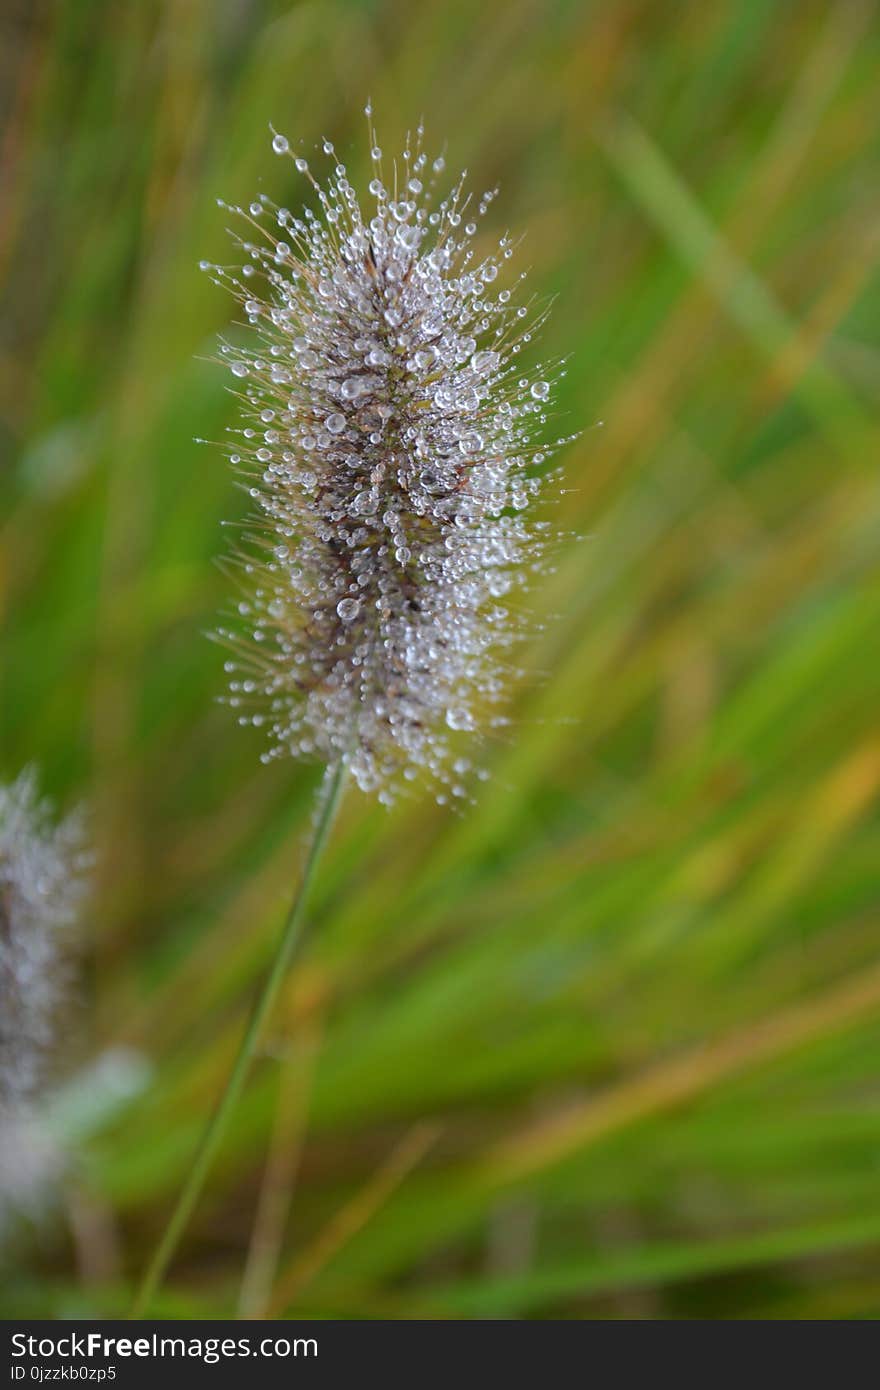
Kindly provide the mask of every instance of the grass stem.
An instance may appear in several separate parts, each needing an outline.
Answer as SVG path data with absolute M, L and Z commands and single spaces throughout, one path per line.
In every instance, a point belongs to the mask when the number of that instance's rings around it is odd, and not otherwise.
M 263 1029 L 298 946 L 302 943 L 305 908 L 317 865 L 334 821 L 345 783 L 346 761 L 342 758 L 327 772 L 317 817 L 302 876 L 291 904 L 273 960 L 253 1007 L 250 1018 L 221 1097 L 206 1127 L 192 1165 L 174 1209 L 138 1289 L 130 1314 L 133 1319 L 141 1318 L 149 1307 L 162 1281 L 203 1189 L 209 1171 L 242 1088 Z

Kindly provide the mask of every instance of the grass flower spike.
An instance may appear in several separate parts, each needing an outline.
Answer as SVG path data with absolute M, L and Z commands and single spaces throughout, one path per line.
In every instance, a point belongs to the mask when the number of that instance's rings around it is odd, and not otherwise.
M 423 152 L 421 127 L 387 173 L 369 121 L 373 171 L 366 214 L 330 142 L 323 144 L 333 170 L 324 189 L 281 134 L 272 143 L 308 180 L 316 207 L 296 216 L 263 197 L 236 212 L 247 230 L 236 235 L 246 262 L 236 271 L 202 263 L 237 296 L 252 331 L 247 344 L 224 342 L 220 351 L 239 387 L 243 419 L 231 461 L 246 474 L 257 517 L 239 561 L 247 574 L 240 610 L 246 629 L 221 634 L 237 651 L 227 667 L 242 720 L 269 726 L 270 757 L 288 753 L 331 761 L 345 755 L 359 787 L 389 801 L 400 782 L 424 774 L 445 795 L 464 795 L 461 735 L 478 729 L 508 692 L 511 679 L 509 649 L 527 630 L 514 595 L 543 563 L 547 525 L 526 520 L 525 509 L 541 487 L 550 450 L 539 442 L 558 365 L 524 372 L 517 357 L 544 317 L 520 301 L 502 273 L 514 250 L 509 235 L 483 255 L 477 228 L 495 194 L 486 193 L 475 208 L 461 178 L 446 195 L 434 194 L 445 164 Z
M 53 825 L 47 804 L 39 799 L 34 774 L 26 770 L 13 784 L 0 788 L 0 1108 L 8 1115 L 31 1103 L 41 1090 L 55 1037 L 57 1017 L 65 995 L 67 945 L 65 938 L 74 924 L 83 895 L 85 866 L 79 821 L 75 816 Z
M 434 193 L 445 163 L 424 153 L 421 127 L 386 174 L 368 108 L 372 171 L 368 217 L 330 141 L 323 147 L 333 169 L 324 189 L 280 133 L 271 142 L 306 177 L 314 206 L 297 216 L 265 197 L 231 210 L 247 230 L 234 233 L 245 263 L 236 269 L 201 263 L 240 303 L 248 324 L 244 342 L 222 342 L 219 355 L 234 377 L 242 413 L 230 459 L 246 479 L 256 510 L 235 560 L 242 572 L 241 623 L 218 634 L 230 647 L 230 698 L 243 722 L 269 726 L 268 759 L 285 754 L 319 759 L 327 769 L 304 871 L 226 1084 L 132 1307 L 137 1317 L 149 1307 L 194 1208 L 284 977 L 302 941 L 309 888 L 348 776 L 387 804 L 404 783 L 425 777 L 441 801 L 467 795 L 463 779 L 471 766 L 459 748 L 507 694 L 512 672 L 508 650 L 526 631 L 513 594 L 544 564 L 549 527 L 523 515 L 545 476 L 549 450 L 539 442 L 558 365 L 528 373 L 516 360 L 544 318 L 519 301 L 500 273 L 514 251 L 508 235 L 488 254 L 477 253 L 478 223 L 495 195 L 487 192 L 474 210 L 462 177 L 446 195 Z
M 60 1164 L 60 1155 L 41 1124 L 40 1103 L 44 1097 L 52 1055 L 58 1044 L 59 1018 L 68 988 L 69 937 L 77 919 L 86 881 L 80 822 L 76 816 L 53 825 L 48 804 L 38 798 L 35 775 L 27 770 L 14 783 L 0 788 L 0 1235 L 4 1235 L 12 1215 L 29 1209 L 37 1201 Z

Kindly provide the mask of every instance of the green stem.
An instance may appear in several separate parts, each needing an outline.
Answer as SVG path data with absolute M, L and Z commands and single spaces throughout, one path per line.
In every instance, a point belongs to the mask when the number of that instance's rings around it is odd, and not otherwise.
M 342 757 L 327 773 L 321 803 L 301 880 L 293 899 L 281 934 L 275 956 L 255 1003 L 224 1090 L 204 1132 L 193 1163 L 170 1218 L 138 1290 L 130 1315 L 134 1320 L 143 1316 L 158 1289 L 203 1189 L 210 1167 L 241 1091 L 265 1022 L 271 1010 L 297 947 L 301 943 L 304 911 L 317 864 L 335 818 L 345 781 L 346 760 Z

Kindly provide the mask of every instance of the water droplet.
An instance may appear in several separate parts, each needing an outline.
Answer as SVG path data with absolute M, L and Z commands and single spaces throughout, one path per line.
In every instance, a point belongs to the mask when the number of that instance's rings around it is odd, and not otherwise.
M 324 422 L 327 430 L 332 434 L 339 434 L 344 431 L 346 424 L 345 417 L 340 413 L 336 412 L 329 415 Z
M 358 615 L 361 606 L 358 600 L 351 598 L 344 598 L 336 605 L 336 611 L 341 620 L 346 623 L 352 622 Z
M 533 398 L 542 401 L 548 399 L 550 389 L 548 381 L 537 381 L 531 386 L 530 391 Z
M 480 374 L 487 374 L 497 368 L 500 360 L 498 353 L 490 350 L 475 352 L 471 360 L 471 366 L 474 371 Z
M 473 717 L 467 709 L 459 707 L 453 707 L 448 710 L 446 714 L 446 722 L 449 728 L 456 731 L 467 731 L 474 728 Z
M 272 141 L 272 147 L 275 153 L 280 155 L 289 151 L 289 141 L 283 135 L 275 134 Z
M 351 506 L 352 512 L 359 515 L 371 515 L 375 513 L 378 508 L 378 499 L 372 491 L 366 490 L 356 495 Z
M 421 235 L 418 226 L 399 226 L 396 233 L 396 240 L 407 249 L 414 250 L 418 247 Z
M 233 375 L 239 378 L 247 377 L 249 373 L 249 368 L 246 363 L 238 362 L 232 363 L 230 369 Z

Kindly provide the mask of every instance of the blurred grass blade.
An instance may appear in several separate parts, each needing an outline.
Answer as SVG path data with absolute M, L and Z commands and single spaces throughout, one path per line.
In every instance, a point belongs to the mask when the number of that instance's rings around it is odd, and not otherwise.
M 710 217 L 645 130 L 629 117 L 621 116 L 601 128 L 598 138 L 602 149 L 646 213 L 650 216 L 694 275 L 701 277 L 724 311 L 773 366 L 793 356 L 803 363 L 801 375 L 791 384 L 795 394 L 838 451 L 847 458 L 862 439 L 868 421 L 857 399 L 821 360 L 814 360 L 799 341 L 799 329 L 761 278 L 738 255 L 714 226 Z

